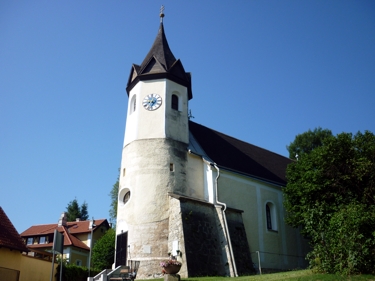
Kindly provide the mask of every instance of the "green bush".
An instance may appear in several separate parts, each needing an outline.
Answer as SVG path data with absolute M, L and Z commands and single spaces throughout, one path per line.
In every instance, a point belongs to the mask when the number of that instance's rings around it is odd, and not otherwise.
M 88 273 L 88 268 L 86 267 L 78 266 L 70 264 L 64 265 L 66 264 L 63 264 L 62 277 L 62 281 L 87 281 Z M 101 270 L 91 268 L 90 273 L 91 276 L 94 276 L 101 272 Z M 55 276 L 57 281 L 60 281 L 60 263 L 57 268 Z
M 315 260 L 319 259 L 322 262 L 311 264 L 316 268 L 322 271 L 332 273 L 339 272 L 346 275 L 350 275 L 365 272 L 370 273 L 374 273 L 375 267 L 375 207 L 353 202 L 339 211 L 333 214 L 326 229 L 321 238 L 320 243 L 316 243 L 313 252 L 309 255 L 315 256 Z
M 114 261 L 115 249 L 115 244 L 116 234 L 114 229 L 110 228 L 95 244 L 92 251 L 92 266 L 98 269 L 106 269 L 111 268 Z

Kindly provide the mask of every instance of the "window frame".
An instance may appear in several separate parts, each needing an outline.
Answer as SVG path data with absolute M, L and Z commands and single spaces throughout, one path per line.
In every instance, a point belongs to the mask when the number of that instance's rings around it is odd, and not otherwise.
M 136 96 L 137 96 L 136 94 L 132 96 L 130 103 L 130 109 L 129 107 L 130 114 L 134 113 L 136 111 L 137 105 Z
M 277 212 L 275 204 L 269 201 L 267 201 L 265 205 L 266 224 L 266 227 L 268 231 L 277 232 L 279 232 L 278 231 Z
M 131 195 L 131 191 L 129 190 L 124 194 L 123 199 L 123 204 L 125 205 L 130 199 Z
M 171 101 L 171 109 L 179 111 L 179 96 L 176 94 L 172 94 Z

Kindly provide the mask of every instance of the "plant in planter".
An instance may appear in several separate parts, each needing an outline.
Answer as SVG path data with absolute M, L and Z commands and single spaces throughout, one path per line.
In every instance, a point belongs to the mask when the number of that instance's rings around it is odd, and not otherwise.
M 174 274 L 178 273 L 182 265 L 182 263 L 176 260 L 177 259 L 173 256 L 170 256 L 170 259 L 161 262 L 160 265 L 162 268 L 162 273 L 165 274 Z

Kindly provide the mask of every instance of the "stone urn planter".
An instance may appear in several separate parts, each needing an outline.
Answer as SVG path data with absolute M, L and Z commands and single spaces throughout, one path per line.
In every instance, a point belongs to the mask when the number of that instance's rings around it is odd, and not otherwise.
M 168 266 L 163 268 L 166 274 L 177 274 L 179 271 L 181 267 L 181 264 L 177 265 L 178 264 L 169 264 Z
M 160 265 L 162 268 L 162 273 L 167 274 L 177 274 L 179 271 L 182 265 L 183 264 L 175 259 L 170 259 L 165 261 L 164 261 L 160 263 Z

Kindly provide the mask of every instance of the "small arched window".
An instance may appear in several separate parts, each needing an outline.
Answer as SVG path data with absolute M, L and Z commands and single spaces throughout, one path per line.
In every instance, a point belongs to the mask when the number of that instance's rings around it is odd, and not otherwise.
M 266 209 L 266 216 L 267 228 L 268 230 L 277 231 L 277 221 L 276 217 L 277 217 L 276 213 L 276 209 L 274 204 L 268 201 L 265 207 Z
M 175 110 L 176 110 L 180 109 L 178 107 L 179 99 L 177 95 L 173 94 L 172 97 L 172 101 L 171 108 Z
M 267 229 L 272 230 L 272 222 L 271 211 L 269 205 L 270 204 L 266 204 L 266 213 L 267 225 Z
M 134 95 L 131 100 L 130 109 L 130 114 L 132 114 L 136 109 L 136 95 Z

